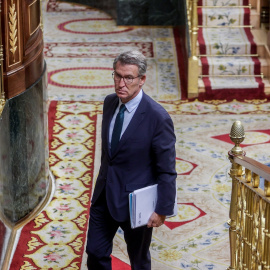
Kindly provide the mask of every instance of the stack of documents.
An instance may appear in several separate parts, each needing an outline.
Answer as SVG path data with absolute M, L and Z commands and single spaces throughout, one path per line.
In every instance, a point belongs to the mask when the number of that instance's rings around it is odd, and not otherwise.
M 130 215 L 131 227 L 134 228 L 142 226 L 147 224 L 150 217 L 155 210 L 156 205 L 157 201 L 157 184 L 149 186 L 136 190 L 129 194 L 129 201 Z M 177 195 L 176 198 L 173 215 L 169 217 L 171 217 L 177 215 Z

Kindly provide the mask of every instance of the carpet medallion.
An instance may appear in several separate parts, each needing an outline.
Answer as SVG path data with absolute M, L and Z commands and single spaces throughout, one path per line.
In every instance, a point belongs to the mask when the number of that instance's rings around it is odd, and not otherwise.
M 129 27 L 117 27 L 114 20 L 111 18 L 103 18 L 97 17 L 99 18 L 87 18 L 83 19 L 66 21 L 58 25 L 58 29 L 65 32 L 70 33 L 78 34 L 91 35 L 99 35 L 118 34 L 128 32 L 133 30 L 133 28 Z M 91 28 L 91 31 L 87 30 Z
M 144 88 L 150 96 L 158 100 L 176 100 L 181 99 L 180 83 L 174 32 L 172 27 L 161 28 L 159 27 L 125 27 L 117 26 L 115 21 L 106 13 L 95 9 L 84 9 L 76 10 L 76 5 L 52 1 L 48 1 L 47 6 L 48 11 L 44 17 L 44 32 L 45 54 L 48 70 L 48 76 L 49 80 L 48 89 L 49 99 L 54 100 L 72 99 L 80 101 L 87 100 L 103 101 L 106 95 L 114 91 L 113 82 L 111 75 L 113 61 L 116 55 L 125 50 L 130 50 L 134 49 L 139 50 L 147 57 L 149 74 Z M 55 5 L 55 9 L 51 8 Z

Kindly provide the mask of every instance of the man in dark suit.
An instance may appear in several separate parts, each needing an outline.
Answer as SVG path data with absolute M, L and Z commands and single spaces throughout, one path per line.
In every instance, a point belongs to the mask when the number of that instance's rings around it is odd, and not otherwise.
M 113 238 L 120 226 L 124 232 L 124 237 L 127 244 L 127 248 L 132 270 L 151 269 L 151 260 L 149 248 L 151 241 L 153 227 L 158 227 L 163 224 L 166 216 L 173 213 L 176 192 L 175 149 L 175 137 L 173 123 L 169 115 L 164 108 L 153 100 L 143 92 L 142 87 L 145 82 L 147 65 L 146 58 L 138 51 L 128 51 L 117 56 L 113 64 L 114 71 L 112 75 L 115 83 L 115 93 L 110 95 L 105 98 L 103 109 L 102 132 L 102 152 L 100 169 L 92 199 L 86 251 L 88 255 L 88 269 L 95 270 L 111 270 L 111 257 Z M 132 191 L 154 184 L 158 184 L 158 197 L 155 211 L 150 217 L 147 226 L 131 229 L 129 217 L 129 205 L 128 196 Z

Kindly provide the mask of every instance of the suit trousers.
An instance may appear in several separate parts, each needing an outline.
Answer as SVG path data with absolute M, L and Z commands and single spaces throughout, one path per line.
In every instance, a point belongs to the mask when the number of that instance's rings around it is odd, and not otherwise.
M 111 270 L 111 256 L 113 245 L 113 239 L 119 227 L 123 230 L 128 252 L 132 270 L 151 270 L 151 258 L 149 249 L 152 236 L 152 228 L 147 228 L 147 226 L 143 226 L 138 228 L 132 229 L 129 220 L 124 222 L 119 222 L 113 219 L 108 210 L 106 199 L 105 188 L 95 204 L 90 207 L 90 216 L 86 252 L 88 255 L 87 265 L 89 270 Z

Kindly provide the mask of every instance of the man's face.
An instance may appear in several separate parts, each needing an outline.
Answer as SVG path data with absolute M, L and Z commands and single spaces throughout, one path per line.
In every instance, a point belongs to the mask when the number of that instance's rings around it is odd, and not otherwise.
M 126 103 L 138 95 L 139 92 L 146 79 L 146 75 L 139 77 L 138 78 L 139 73 L 138 68 L 136 65 L 128 65 L 130 64 L 124 65 L 120 63 L 122 62 L 117 62 L 115 70 L 115 77 L 122 78 L 119 80 L 114 80 L 115 84 L 115 91 L 117 95 L 121 100 L 124 103 Z M 129 84 L 125 82 L 125 80 L 121 77 L 130 78 L 134 78 L 132 82 L 132 83 Z

